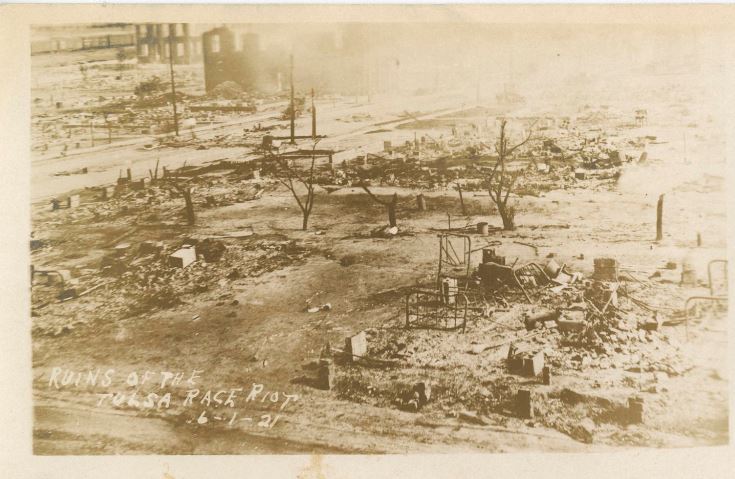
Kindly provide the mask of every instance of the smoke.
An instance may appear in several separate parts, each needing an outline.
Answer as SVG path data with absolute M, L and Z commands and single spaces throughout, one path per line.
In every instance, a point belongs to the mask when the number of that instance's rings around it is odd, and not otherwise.
M 227 26 L 239 34 L 257 34 L 261 58 L 256 69 L 286 71 L 289 53 L 294 55 L 297 88 L 307 91 L 313 87 L 326 92 L 348 94 L 415 94 L 424 91 L 462 91 L 472 98 L 478 93 L 485 98 L 492 98 L 508 85 L 526 95 L 576 97 L 594 94 L 623 78 L 648 72 L 660 73 L 685 68 L 695 72 L 702 69 L 712 51 L 709 47 L 714 34 L 703 30 L 609 25 L 540 25 L 421 23 L 367 24 L 235 24 Z

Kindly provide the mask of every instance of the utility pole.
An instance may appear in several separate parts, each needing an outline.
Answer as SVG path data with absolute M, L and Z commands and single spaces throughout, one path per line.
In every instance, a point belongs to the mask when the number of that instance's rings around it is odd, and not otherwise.
M 314 98 L 314 90 L 312 87 L 311 92 L 311 100 L 312 122 L 312 140 L 316 140 L 317 132 L 316 116 L 316 112 Z
M 178 119 L 176 101 L 176 96 L 174 76 L 173 60 L 174 56 L 173 41 L 174 37 L 171 30 L 169 26 L 169 51 L 171 86 L 172 96 L 173 114 L 173 118 L 175 133 L 176 136 L 179 136 Z
M 290 56 L 290 139 L 290 143 L 295 145 L 295 112 L 294 89 L 294 80 L 293 76 L 294 70 L 293 53 Z
M 665 195 L 661 194 L 658 199 L 657 208 L 656 237 L 656 241 L 661 241 L 663 238 L 663 210 L 664 196 Z

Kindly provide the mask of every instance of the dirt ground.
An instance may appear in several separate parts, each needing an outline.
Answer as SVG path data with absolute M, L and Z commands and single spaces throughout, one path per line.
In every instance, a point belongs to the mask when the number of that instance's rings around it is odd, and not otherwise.
M 107 314 L 104 302 L 92 295 L 71 301 L 51 317 L 34 318 L 34 323 L 72 316 L 74 328 L 57 333 L 34 328 L 34 388 L 36 396 L 35 448 L 40 454 L 145 452 L 178 453 L 284 452 L 326 451 L 370 453 L 463 450 L 583 450 L 632 445 L 681 446 L 727 443 L 727 338 L 724 318 L 707 317 L 691 328 L 689 340 L 684 342 L 682 325 L 663 329 L 661 338 L 673 338 L 693 364 L 686 374 L 664 378 L 655 392 L 645 392 L 647 421 L 642 425 L 599 424 L 592 445 L 577 441 L 538 421 L 524 421 L 486 410 L 486 424 L 468 424 L 456 414 L 474 406 L 506 376 L 499 355 L 468 356 L 467 347 L 520 324 L 495 316 L 469 323 L 466 332 L 404 331 L 402 293 L 407 287 L 432 283 L 438 260 L 437 229 L 445 227 L 447 211 L 456 212 L 455 224 L 485 219 L 497 224 L 497 216 L 460 217 L 456 194 L 443 192 L 428 195 L 428 212 L 415 212 L 413 193 L 401 190 L 399 225 L 410 234 L 389 239 L 370 238 L 368 231 L 385 223 L 383 207 L 373 204 L 358 188 L 318 194 L 310 231 L 298 231 L 300 216 L 288 192 L 280 188 L 255 201 L 200 212 L 198 225 L 187 234 L 203 231 L 210 235 L 251 226 L 256 236 L 225 240 L 227 250 L 250 250 L 265 242 L 292 242 L 305 252 L 303 257 L 285 259 L 279 268 L 252 277 L 220 278 L 205 290 L 184 296 L 182 305 L 125 317 Z M 712 191 L 692 212 L 684 192 L 666 205 L 677 213 L 667 216 L 668 237 L 661 245 L 651 242 L 653 199 L 604 186 L 596 191 L 580 188 L 520 200 L 519 229 L 483 237 L 472 233 L 473 246 L 499 240 L 498 250 L 527 262 L 552 253 L 573 270 L 591 274 L 592 257 L 613 256 L 646 276 L 686 255 L 696 255 L 701 262 L 724 255 L 722 191 Z M 75 390 L 58 392 L 48 389 L 50 369 L 57 366 L 78 371 L 109 366 L 121 371 L 173 371 L 204 370 L 202 388 L 213 389 L 263 383 L 270 389 L 300 395 L 274 428 L 264 432 L 245 427 L 224 430 L 189 424 L 193 411 L 136 414 L 95 406 L 96 396 Z M 302 375 L 301 365 L 315 359 L 326 342 L 341 348 L 344 338 L 367 328 L 394 341 L 408 342 L 417 352 L 411 360 L 389 368 L 337 367 L 335 392 L 324 392 L 294 381 Z M 593 398 L 621 400 L 641 390 L 641 374 L 618 369 L 564 370 L 555 371 L 552 386 L 530 386 L 552 398 L 565 388 Z M 53 247 L 57 267 L 87 267 L 95 251 L 85 247 L 108 232 L 81 223 Z M 399 410 L 389 402 L 406 383 L 433 380 L 436 400 L 417 414 Z M 707 223 L 705 245 L 695 249 L 690 214 Z M 129 243 L 166 237 L 166 230 L 141 230 L 126 238 Z M 702 288 L 683 291 L 677 286 L 667 304 L 679 309 L 688 295 L 702 294 Z M 303 312 L 308 299 L 315 304 L 331 303 L 331 311 Z M 445 359 L 437 364 L 415 360 L 417 353 Z M 477 209 L 489 208 L 487 197 L 470 200 Z M 539 257 L 515 241 L 537 244 Z M 579 218 L 600 218 L 601 228 Z M 268 410 L 267 404 L 254 404 L 256 414 Z M 127 297 L 124 302 L 133 305 L 139 298 Z M 511 384 L 526 381 L 510 376 Z
M 511 198 L 517 209 L 515 230 L 505 232 L 485 190 L 464 190 L 465 215 L 457 191 L 450 187 L 374 186 L 372 192 L 385 200 L 397 192 L 397 236 L 372 234 L 386 226 L 387 212 L 358 186 L 319 185 L 307 231 L 301 231 L 301 213 L 289 190 L 266 175 L 254 178 L 247 166 L 252 153 L 247 147 L 167 147 L 152 151 L 140 149 L 151 137 L 135 137 L 107 145 L 83 147 L 66 157 L 34 151 L 31 261 L 36 270 L 69 270 L 70 284 L 38 274 L 33 279 L 30 325 L 33 342 L 34 446 L 35 454 L 178 454 L 604 451 L 630 447 L 683 447 L 728 444 L 727 308 L 701 304 L 692 322 L 683 321 L 686 299 L 708 295 L 707 264 L 727 257 L 724 137 L 705 119 L 701 111 L 672 113 L 677 107 L 650 108 L 651 126 L 612 128 L 634 139 L 648 136 L 647 161 L 626 163 L 618 180 L 576 180 L 572 170 L 555 182 L 535 171 L 531 176 L 554 186 Z M 407 328 L 405 296 L 413 288 L 436 288 L 440 235 L 449 231 L 471 240 L 471 270 L 478 268 L 484 247 L 491 246 L 511 262 L 545 264 L 551 259 L 589 279 L 595 258 L 617 258 L 621 272 L 619 303 L 600 347 L 574 343 L 567 334 L 551 327 L 526 331 L 523 317 L 558 302 L 575 302 L 584 289 L 581 282 L 555 292 L 546 287 L 531 303 L 517 296 L 472 305 L 464 331 Z M 434 121 L 475 116 L 453 92 L 405 99 L 373 99 L 371 104 L 342 101 L 320 104 L 320 131 L 328 136 L 320 146 L 337 149 L 336 166 L 382 149 L 385 137 L 397 144 L 426 135 L 451 137 L 450 125 Z M 223 167 L 194 177 L 195 226 L 185 225 L 182 196 L 162 181 L 108 200 L 101 199 L 99 186 L 110 185 L 121 170 L 132 165 L 137 180 L 158 161 L 169 168 L 210 165 L 221 159 L 242 161 L 246 170 Z M 509 344 L 543 354 L 551 372 L 550 384 L 510 372 L 506 363 Z M 280 105 L 199 131 L 198 142 L 235 134 L 262 121 L 284 133 L 286 123 L 272 118 Z M 369 361 L 348 362 L 341 353 L 346 338 L 365 331 Z M 194 242 L 202 257 L 184 269 L 166 265 L 167 253 Z M 334 358 L 332 390 L 315 388 L 315 370 L 322 355 Z M 127 400 L 133 394 L 172 392 L 170 406 L 143 407 Z M 235 407 L 203 399 L 204 392 L 241 388 Z M 519 390 L 532 392 L 534 418 L 520 418 L 513 406 Z M 419 408 L 406 407 L 417 383 L 431 384 L 431 398 Z M 157 385 L 163 371 L 199 376 L 193 386 L 184 381 L 164 388 Z M 78 192 L 81 206 L 50 211 L 48 200 Z M 655 241 L 656 201 L 665 192 L 663 241 Z M 88 385 L 88 372 L 115 370 L 113 385 Z M 641 423 L 629 420 L 628 399 L 642 398 L 645 417 Z M 698 272 L 696 285 L 680 286 L 684 265 Z M 661 323 L 653 332 L 638 328 L 638 322 L 652 320 L 654 310 Z M 42 82 L 33 87 L 46 106 L 50 85 Z M 125 384 L 133 371 L 138 382 L 148 370 L 155 379 L 147 383 Z M 58 370 L 80 373 L 57 387 Z M 61 71 L 72 80 L 78 69 L 71 58 Z M 58 171 L 89 167 L 85 175 L 57 175 Z M 109 392 L 129 395 L 119 403 L 99 395 Z M 188 406 L 182 401 L 193 387 L 201 392 Z M 415 195 L 424 194 L 428 208 L 419 212 Z M 415 124 L 405 111 L 421 112 L 423 124 Z M 343 118 L 371 112 L 370 119 L 351 122 Z M 67 286 L 76 289 L 76 298 L 58 297 Z M 489 235 L 478 234 L 478 222 L 490 223 Z M 124 270 L 112 275 L 101 267 L 118 253 L 108 266 Z M 257 384 L 264 387 L 253 400 L 244 400 Z M 144 242 L 158 252 L 138 252 Z M 616 105 L 632 111 L 630 98 Z M 307 129 L 308 118 L 299 119 L 299 130 Z

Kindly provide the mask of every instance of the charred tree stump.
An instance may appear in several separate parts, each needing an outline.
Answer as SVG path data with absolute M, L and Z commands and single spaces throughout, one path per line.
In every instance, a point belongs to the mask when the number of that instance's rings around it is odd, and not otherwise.
M 662 193 L 659 197 L 657 205 L 657 209 L 656 232 L 656 241 L 661 241 L 663 238 L 663 234 L 662 230 L 663 220 L 662 216 L 663 214 L 663 208 L 664 196 Z
M 459 195 L 462 213 L 465 216 L 467 216 L 467 213 L 465 204 L 463 200 L 463 194 L 461 184 L 457 183 L 457 188 Z
M 195 224 L 195 215 L 194 206 L 191 197 L 191 188 L 182 188 L 182 194 L 184 198 L 185 202 L 185 209 L 187 221 L 187 225 L 192 226 Z
M 392 199 L 387 205 L 389 224 L 390 227 L 397 227 L 396 212 L 396 208 L 398 197 L 396 192 Z
M 418 196 L 417 194 L 417 206 L 419 211 L 425 211 L 426 209 L 426 202 L 425 198 L 423 194 L 419 194 Z

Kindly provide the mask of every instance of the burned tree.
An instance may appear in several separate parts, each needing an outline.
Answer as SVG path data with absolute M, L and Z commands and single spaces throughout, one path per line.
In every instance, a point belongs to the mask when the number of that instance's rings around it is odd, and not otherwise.
M 187 220 L 187 224 L 192 227 L 195 223 L 195 215 L 193 203 L 191 197 L 191 193 L 192 191 L 190 187 L 181 187 L 180 191 L 184 198 L 185 202 L 185 209 Z
M 520 171 L 513 172 L 507 171 L 507 163 L 515 152 L 519 148 L 533 140 L 533 124 L 529 129 L 528 133 L 525 138 L 519 143 L 513 146 L 509 146 L 509 141 L 506 129 L 507 124 L 507 120 L 503 119 L 500 126 L 500 134 L 497 142 L 495 148 L 498 158 L 494 166 L 486 178 L 489 195 L 495 205 L 502 220 L 504 230 L 511 230 L 515 229 L 515 207 L 508 204 L 509 197 L 514 187 Z
M 184 198 L 185 204 L 185 208 L 184 210 L 188 226 L 194 226 L 196 222 L 196 216 L 192 196 L 193 188 L 188 185 L 183 185 L 179 180 L 179 172 L 185 168 L 186 164 L 185 161 L 181 168 L 177 170 L 176 175 L 166 178 L 165 179 L 166 184 L 172 187 Z M 157 160 L 155 177 L 157 177 L 158 169 L 158 162 Z M 152 181 L 154 178 L 153 173 L 151 175 Z
M 455 183 L 455 188 L 458 192 L 461 206 L 461 210 L 463 215 L 466 216 L 468 215 L 466 206 L 465 205 L 463 195 L 462 186 L 461 182 L 457 181 Z
M 290 191 L 297 203 L 302 213 L 302 230 L 307 230 L 308 226 L 308 221 L 312 211 L 315 199 L 315 154 L 316 146 L 319 141 L 318 139 L 312 146 L 311 162 L 308 170 L 303 170 L 294 164 L 289 164 L 289 162 L 279 154 L 275 158 L 274 177 Z M 306 188 L 306 196 L 302 199 L 297 191 L 298 182 Z
M 181 194 L 184 199 L 185 203 L 185 214 L 187 221 L 187 226 L 194 226 L 196 221 L 195 212 L 191 194 L 193 190 L 189 185 L 183 186 L 176 180 L 172 179 L 169 183 L 174 187 L 179 194 Z
M 392 227 L 397 227 L 396 212 L 396 207 L 398 199 L 397 193 L 394 193 L 389 201 L 382 200 L 372 193 L 366 184 L 364 179 L 361 179 L 359 186 L 376 202 L 386 207 L 387 210 L 389 226 Z

